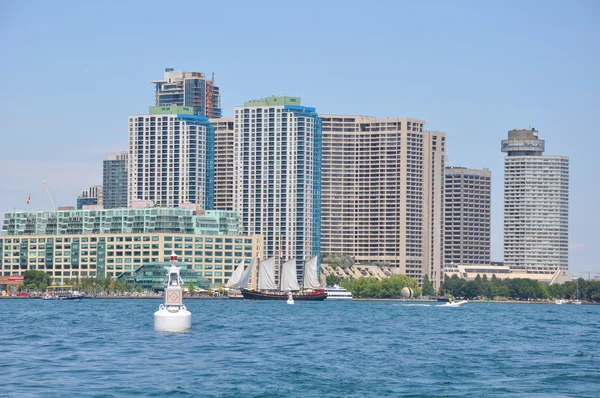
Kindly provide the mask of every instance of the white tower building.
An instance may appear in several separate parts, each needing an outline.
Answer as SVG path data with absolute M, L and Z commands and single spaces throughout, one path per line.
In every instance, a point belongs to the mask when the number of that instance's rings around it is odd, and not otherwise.
M 508 132 L 508 139 L 502 141 L 502 151 L 506 153 L 504 181 L 504 263 L 511 268 L 539 273 L 554 273 L 557 269 L 568 270 L 568 235 L 569 161 L 567 157 L 557 156 L 543 156 L 545 141 L 538 139 L 538 132 L 534 129 L 529 130 L 512 130 Z

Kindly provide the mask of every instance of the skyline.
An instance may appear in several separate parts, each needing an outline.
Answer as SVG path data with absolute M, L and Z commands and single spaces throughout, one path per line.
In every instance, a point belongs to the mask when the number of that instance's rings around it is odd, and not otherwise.
M 591 249 L 600 236 L 594 224 L 600 221 L 594 199 L 600 192 L 595 183 L 594 156 L 600 140 L 592 131 L 595 110 L 600 109 L 600 81 L 594 77 L 600 63 L 600 6 L 592 1 L 560 2 L 497 2 L 482 4 L 470 0 L 448 4 L 436 0 L 419 5 L 386 1 L 357 8 L 358 2 L 305 2 L 314 6 L 293 8 L 294 17 L 286 20 L 290 10 L 283 3 L 267 2 L 265 8 L 241 2 L 232 7 L 213 3 L 202 8 L 189 1 L 181 5 L 213 16 L 203 19 L 201 31 L 172 19 L 161 20 L 162 30 L 170 32 L 158 38 L 155 33 L 156 9 L 165 5 L 158 2 L 101 5 L 70 2 L 50 4 L 39 2 L 5 4 L 0 21 L 0 35 L 8 61 L 1 66 L 0 123 L 5 149 L 0 165 L 0 211 L 27 209 L 26 200 L 31 191 L 31 209 L 50 209 L 50 203 L 41 193 L 45 179 L 57 205 L 74 205 L 78 194 L 89 186 L 102 183 L 102 162 L 107 154 L 127 149 L 127 116 L 145 113 L 155 98 L 151 81 L 160 78 L 167 67 L 215 74 L 215 84 L 220 87 L 224 117 L 232 117 L 234 106 L 242 106 L 244 101 L 276 95 L 301 96 L 304 105 L 316 107 L 318 113 L 425 119 L 425 129 L 446 132 L 449 165 L 492 170 L 492 261 L 502 260 L 503 160 L 500 144 L 509 130 L 535 127 L 546 142 L 546 154 L 570 157 L 570 237 L 569 269 L 573 274 L 588 277 L 584 271 L 600 272 L 600 265 Z M 199 40 L 192 34 L 198 33 L 206 40 Z

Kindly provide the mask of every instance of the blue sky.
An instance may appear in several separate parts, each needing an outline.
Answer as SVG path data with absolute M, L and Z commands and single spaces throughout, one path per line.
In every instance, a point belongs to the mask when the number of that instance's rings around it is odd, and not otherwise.
M 102 1 L 22 1 L 4 0 L 0 2 L 0 130 L 2 146 L 0 161 L 0 211 L 26 208 L 25 201 L 31 191 L 31 209 L 51 208 L 42 183 L 45 179 L 57 205 L 74 205 L 79 192 L 90 185 L 100 184 L 104 155 L 127 148 L 127 115 L 146 112 L 153 99 L 153 87 L 148 81 L 161 77 L 165 67 L 214 73 L 216 83 L 221 89 L 225 117 L 246 100 L 273 95 L 299 95 L 307 106 L 315 106 L 320 113 L 356 114 L 383 117 L 411 117 L 425 119 L 427 129 L 447 132 L 450 165 L 491 169 L 493 182 L 492 259 L 502 260 L 503 158 L 499 145 L 509 129 L 535 127 L 546 142 L 546 154 L 570 156 L 570 269 L 587 277 L 587 271 L 600 272 L 600 258 L 593 248 L 600 240 L 598 165 L 594 161 L 599 149 L 598 120 L 600 110 L 600 2 L 592 0 L 554 1 L 306 1 L 298 2 L 270 1 Z

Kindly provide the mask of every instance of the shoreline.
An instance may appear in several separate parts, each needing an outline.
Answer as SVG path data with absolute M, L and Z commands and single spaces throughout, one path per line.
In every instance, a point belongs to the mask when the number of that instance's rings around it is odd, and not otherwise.
M 155 300 L 163 300 L 165 296 L 127 296 L 117 295 L 115 296 L 86 296 L 82 299 L 89 300 L 99 300 L 106 299 L 110 300 L 119 299 L 125 299 L 142 300 L 146 299 Z M 433 303 L 437 303 L 440 301 L 427 299 L 389 299 L 367 298 L 354 298 L 348 301 L 375 301 L 382 302 Z M 508 300 L 490 300 L 489 303 L 527 304 L 555 304 L 553 300 L 542 301 Z M 220 297 L 204 296 L 185 296 L 183 300 L 244 300 L 239 298 Z M 7 296 L 6 296 L 0 296 L 0 299 L 6 299 L 10 300 L 14 299 L 39 300 L 43 300 L 42 297 Z M 488 299 L 484 300 L 468 300 L 469 303 L 488 303 Z M 581 305 L 600 305 L 600 303 L 589 302 L 585 301 Z M 567 303 L 564 305 L 572 305 L 571 303 Z

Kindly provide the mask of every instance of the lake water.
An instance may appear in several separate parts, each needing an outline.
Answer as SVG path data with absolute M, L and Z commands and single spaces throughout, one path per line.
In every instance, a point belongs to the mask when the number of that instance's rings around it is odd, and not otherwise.
M 391 302 L 297 302 L 293 307 L 283 302 L 258 302 L 239 300 L 186 300 L 186 305 L 193 315 L 192 331 L 184 333 L 162 333 L 153 330 L 153 315 L 161 300 L 90 300 L 77 301 L 0 300 L 0 396 L 36 397 L 43 396 L 87 396 L 102 397 L 123 396 L 280 397 L 391 397 L 406 396 L 499 397 L 513 396 L 566 397 L 600 397 L 600 306 L 502 304 L 470 303 L 461 308 L 441 308 L 434 304 Z

